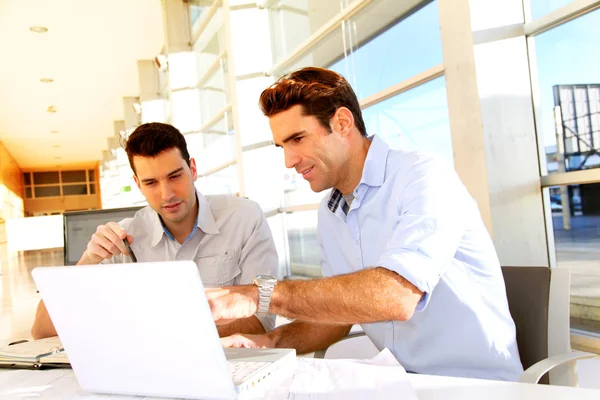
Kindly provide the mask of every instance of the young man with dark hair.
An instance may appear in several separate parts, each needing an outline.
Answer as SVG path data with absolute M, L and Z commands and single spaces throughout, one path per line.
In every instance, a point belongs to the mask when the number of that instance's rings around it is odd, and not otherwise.
M 128 139 L 125 146 L 136 184 L 150 205 L 140 210 L 132 218 L 99 226 L 89 242 L 86 250 L 77 265 L 130 262 L 130 255 L 123 240 L 127 240 L 139 262 L 179 260 L 192 260 L 196 262 L 203 282 L 206 286 L 238 285 L 252 283 L 255 276 L 263 274 L 275 276 L 278 270 L 278 259 L 271 233 L 258 204 L 247 199 L 231 196 L 218 196 L 206 197 L 197 191 L 194 184 L 197 178 L 196 162 L 189 154 L 184 136 L 173 126 L 160 123 L 150 123 L 139 126 Z M 235 333 L 264 333 L 274 327 L 274 316 L 264 314 L 218 325 L 220 336 L 226 336 Z M 43 302 L 40 302 L 31 334 L 35 339 L 57 335 Z
M 305 68 L 282 78 L 261 94 L 260 105 L 270 124 L 276 146 L 283 148 L 286 166 L 302 174 L 315 192 L 332 189 L 318 210 L 318 241 L 321 247 L 323 279 L 278 282 L 267 294 L 259 292 L 254 285 L 208 290 L 214 320 L 248 317 L 259 307 L 296 321 L 261 335 L 236 335 L 221 339 L 225 347 L 291 347 L 302 353 L 323 349 L 345 336 L 353 324 L 360 324 L 378 349 L 389 348 L 406 370 L 418 373 L 516 381 L 523 371 L 518 352 L 514 323 L 509 312 L 502 272 L 494 247 L 474 201 L 451 166 L 437 158 L 423 153 L 391 150 L 378 136 L 367 137 L 357 97 L 347 81 L 334 71 L 318 68 Z

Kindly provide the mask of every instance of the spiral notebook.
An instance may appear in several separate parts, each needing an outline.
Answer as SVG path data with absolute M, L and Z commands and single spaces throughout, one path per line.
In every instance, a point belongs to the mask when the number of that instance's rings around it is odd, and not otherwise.
M 58 337 L 55 337 L 19 343 L 0 348 L 0 368 L 46 369 L 51 368 L 70 368 L 70 364 L 66 354 Z

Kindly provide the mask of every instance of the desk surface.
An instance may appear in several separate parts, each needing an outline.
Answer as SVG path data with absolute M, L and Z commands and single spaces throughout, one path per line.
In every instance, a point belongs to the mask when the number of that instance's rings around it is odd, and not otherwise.
M 419 400 L 451 400 L 455 399 L 466 400 L 493 400 L 506 399 L 517 400 L 521 399 L 568 400 L 574 399 L 583 400 L 600 400 L 600 390 L 541 385 L 537 385 L 459 378 L 410 374 L 409 378 L 418 395 Z M 42 371 L 20 370 L 0 370 L 0 398 L 5 399 L 34 400 L 41 400 L 76 399 L 81 398 L 102 400 L 111 396 L 90 395 L 81 391 L 72 370 L 68 369 Z M 274 399 L 286 399 L 288 395 L 281 395 L 281 391 L 277 390 L 278 394 L 269 398 Z M 140 399 L 140 397 L 119 396 L 120 400 L 133 399 Z

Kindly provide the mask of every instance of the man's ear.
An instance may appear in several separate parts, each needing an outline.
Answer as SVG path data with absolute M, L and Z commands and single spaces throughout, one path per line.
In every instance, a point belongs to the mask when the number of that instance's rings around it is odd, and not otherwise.
M 133 177 L 136 184 L 139 190 L 140 189 L 141 191 L 141 185 L 139 179 L 135 173 L 134 173 Z
M 196 163 L 194 158 L 190 158 L 190 165 L 189 165 L 193 181 L 196 181 L 197 179 L 197 168 Z
M 331 120 L 332 131 L 333 130 L 345 136 L 349 133 L 354 125 L 354 117 L 352 113 L 348 108 L 344 107 L 339 107 L 336 111 L 334 115 Z

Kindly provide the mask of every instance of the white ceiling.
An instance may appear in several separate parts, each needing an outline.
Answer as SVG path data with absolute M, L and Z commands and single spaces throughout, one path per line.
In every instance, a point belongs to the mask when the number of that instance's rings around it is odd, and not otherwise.
M 101 153 L 107 146 L 107 138 L 113 135 L 113 121 L 123 119 L 123 96 L 137 96 L 139 92 L 136 60 L 141 59 L 153 59 L 163 47 L 163 24 L 160 0 L 0 0 L 0 139 L 22 169 L 66 167 L 73 164 L 94 162 L 102 158 Z M 30 26 L 43 26 L 49 28 L 47 33 L 39 34 L 29 31 Z M 59 112 L 50 115 L 46 110 L 52 104 Z M 55 82 L 48 84 L 39 82 L 41 78 L 52 78 Z M 59 134 L 51 134 L 51 130 L 58 130 Z

